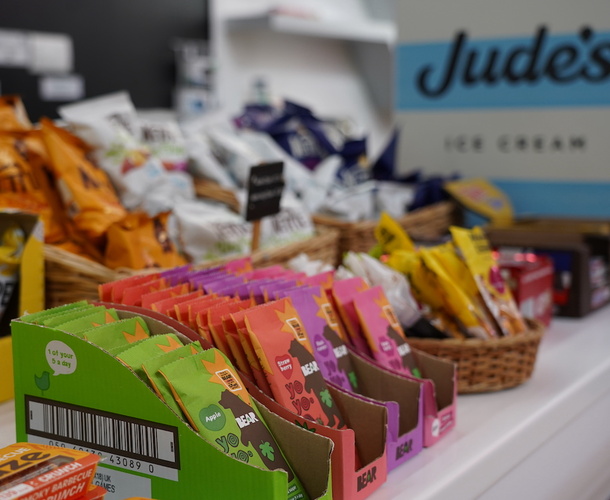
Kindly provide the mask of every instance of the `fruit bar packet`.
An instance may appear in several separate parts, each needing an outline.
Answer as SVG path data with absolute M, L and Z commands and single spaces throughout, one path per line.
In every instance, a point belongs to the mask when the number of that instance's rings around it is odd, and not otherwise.
M 301 282 L 306 285 L 310 285 L 314 286 L 319 285 L 327 290 L 331 288 L 334 281 L 335 270 L 329 270 L 313 275 L 302 278 Z
M 214 279 L 208 280 L 204 283 L 201 284 L 205 292 L 209 294 L 212 293 L 218 293 L 217 290 L 221 288 L 225 288 L 229 286 L 236 286 L 240 284 L 244 283 L 244 279 L 241 277 L 229 275 L 222 277 L 217 277 Z
M 232 324 L 245 354 L 247 362 L 252 373 L 253 379 L 259 388 L 268 396 L 273 397 L 273 392 L 266 377 L 263 369 L 257 356 L 245 323 L 245 315 L 249 309 L 245 309 L 231 314 L 229 318 L 222 318 L 226 328 L 225 333 L 230 335 L 229 324 Z
M 151 310 L 164 314 L 173 318 L 173 319 L 177 319 L 177 314 L 174 308 L 174 306 L 182 302 L 185 302 L 203 296 L 203 290 L 195 290 L 195 291 L 183 294 L 183 295 L 166 299 L 160 300 L 151 304 L 150 306 Z
M 202 293 L 200 296 L 192 298 L 189 300 L 182 300 L 178 301 L 174 304 L 174 308 L 175 314 L 177 320 L 184 324 L 188 324 L 189 314 L 189 308 L 193 305 L 200 303 L 206 303 L 211 301 L 226 300 L 224 297 L 219 297 L 215 294 L 210 294 L 208 295 L 203 292 L 203 290 L 196 290 Z
M 201 320 L 197 321 L 199 317 L 207 316 L 207 311 L 212 307 L 219 304 L 229 304 L 237 302 L 238 299 L 235 299 L 227 297 L 219 297 L 206 303 L 193 304 L 189 309 L 189 324 L 192 324 L 191 328 L 196 331 L 211 344 L 213 345 L 213 339 L 208 328 L 200 326 Z
M 103 312 L 107 309 L 102 306 L 95 306 L 92 304 L 88 304 L 81 308 L 77 308 L 67 312 L 43 319 L 40 323 L 46 326 L 54 328 L 67 322 L 95 312 Z
M 322 287 L 316 286 L 298 288 L 280 293 L 291 299 L 293 305 L 302 321 L 319 368 L 324 378 L 352 393 L 358 386 L 355 372 L 349 357 L 347 347 L 337 333 L 335 322 L 333 327 L 333 318 L 327 297 Z
M 471 229 L 452 227 L 450 229 L 455 245 L 460 251 L 479 289 L 481 295 L 489 311 L 498 325 L 502 335 L 509 336 L 523 333 L 527 331 L 527 326 L 509 288 L 502 277 L 499 267 L 492 254 L 489 243 L 482 229 L 478 227 Z
M 247 310 L 245 315 L 245 323 L 257 356 L 266 376 L 276 401 L 303 417 L 330 427 L 341 429 L 345 427 L 343 419 L 320 372 L 301 320 L 290 299 L 285 298 Z
M 87 307 L 91 305 L 88 301 L 83 300 L 75 302 L 40 311 L 33 313 L 27 314 L 20 318 L 23 322 L 34 324 L 42 324 L 41 322 L 46 318 L 65 313 L 71 310 L 79 308 Z
M 203 350 L 201 346 L 198 342 L 193 342 L 149 358 L 142 360 L 141 367 L 142 371 L 146 376 L 146 380 L 159 398 L 167 404 L 178 415 L 183 417 L 183 412 L 175 400 L 165 379 L 159 372 L 159 368 L 175 361 L 198 353 Z
M 119 316 L 115 309 L 109 308 L 110 309 L 104 308 L 99 309 L 95 308 L 95 310 L 91 309 L 82 311 L 82 315 L 74 319 L 62 323 L 57 326 L 58 328 L 76 335 L 82 336 L 83 332 L 92 328 L 106 324 L 115 322 L 120 320 Z
M 126 278 L 122 278 L 117 280 L 99 285 L 98 290 L 98 294 L 101 300 L 105 302 L 122 303 L 122 299 L 123 291 L 127 288 L 146 283 L 150 281 L 160 279 L 160 273 L 151 273 L 149 274 L 145 274 L 130 276 Z
M 145 321 L 139 317 L 131 317 L 133 318 L 124 319 L 116 322 L 103 325 L 84 331 L 83 334 L 86 340 L 106 350 L 114 348 L 128 345 L 149 337 L 150 333 L 149 329 Z
M 213 339 L 209 324 L 211 319 L 214 315 L 213 311 L 217 308 L 220 310 L 224 310 L 220 316 L 228 314 L 252 307 L 254 304 L 251 299 L 246 299 L 244 300 L 238 300 L 225 302 L 213 305 L 205 310 L 197 311 L 195 319 L 198 331 L 204 331 L 206 335 L 212 338 L 210 342 L 214 345 L 214 339 Z M 221 348 L 220 346 L 216 346 L 217 348 Z
M 224 318 L 235 312 L 243 307 L 247 307 L 248 303 L 251 307 L 254 305 L 252 299 L 246 299 L 243 301 L 227 302 L 214 305 L 207 310 L 207 328 L 212 339 L 212 344 L 219 349 L 230 359 L 233 364 L 237 366 L 237 363 L 235 359 L 228 340 L 225 334 L 223 318 Z M 201 321 L 204 321 L 200 314 Z M 236 304 L 244 304 L 242 306 Z
M 282 469 L 288 473 L 288 484 L 287 499 L 292 500 L 308 498 L 307 493 L 285 459 L 281 450 L 267 427 L 238 374 L 227 358 L 217 349 L 213 348 L 161 367 L 160 371 L 167 381 L 175 398 L 183 410 L 193 428 L 207 441 L 225 453 L 243 462 L 268 470 Z
M 245 257 L 233 259 L 223 265 L 224 269 L 228 272 L 233 274 L 240 275 L 252 271 L 253 269 L 251 256 L 245 256 Z
M 243 274 L 244 278 L 249 281 L 257 279 L 268 278 L 272 278 L 285 275 L 287 270 L 282 266 L 278 264 L 261 268 L 255 269 L 249 272 Z
M 127 305 L 141 306 L 142 295 L 165 289 L 168 285 L 165 279 L 161 278 L 157 279 L 148 281 L 142 284 L 129 287 L 123 290 L 121 302 L 122 304 Z
M 361 292 L 354 299 L 354 305 L 374 359 L 384 366 L 393 370 L 420 377 L 421 374 L 417 367 L 409 345 L 406 341 L 406 337 L 390 303 L 387 299 L 382 287 L 378 285 Z
M 145 294 L 141 296 L 141 307 L 148 309 L 152 309 L 152 304 L 161 300 L 186 295 L 190 290 L 187 283 L 183 283 L 178 285 L 170 286 L 165 289 Z M 167 282 L 168 278 L 164 277 L 163 279 Z
M 166 279 L 170 286 L 175 286 L 179 284 L 187 282 L 187 277 L 192 271 L 192 267 L 190 264 L 186 264 L 164 271 L 162 271 L 160 277 Z
M 174 350 L 184 346 L 178 336 L 172 333 L 155 335 L 142 340 L 133 344 L 128 348 L 115 355 L 117 358 L 132 369 L 142 380 L 147 380 L 147 376 L 142 367 L 143 362 L 149 359 Z
M 336 306 L 342 319 L 347 331 L 348 337 L 352 345 L 359 351 L 365 354 L 371 354 L 368 345 L 361 328 L 358 316 L 353 303 L 353 298 L 360 292 L 370 288 L 362 277 L 356 277 L 335 281 L 332 286 L 331 292 Z

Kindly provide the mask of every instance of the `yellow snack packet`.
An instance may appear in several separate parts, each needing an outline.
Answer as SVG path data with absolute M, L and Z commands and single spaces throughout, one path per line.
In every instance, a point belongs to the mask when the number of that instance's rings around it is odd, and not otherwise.
M 509 288 L 502 277 L 500 270 L 492 254 L 489 243 L 482 229 L 478 227 L 471 229 L 451 227 L 450 231 L 456 246 L 460 250 L 487 307 L 496 322 L 502 334 L 506 336 L 523 333 L 528 329 Z
M 382 212 L 378 224 L 375 228 L 374 233 L 380 247 L 383 253 L 390 254 L 396 250 L 407 250 L 414 251 L 415 247 L 411 239 L 401 225 L 386 212 Z
M 112 186 L 106 174 L 87 159 L 84 151 L 79 148 L 76 143 L 65 139 L 67 132 L 61 130 L 50 120 L 42 117 L 41 122 L 43 138 L 49 154 L 50 163 L 63 204 L 68 215 L 78 230 L 92 240 L 101 241 L 110 225 L 124 217 L 127 213 L 120 203 Z
M 422 260 L 425 279 L 421 280 L 420 287 L 424 289 L 429 300 L 431 295 L 440 298 L 443 304 L 443 308 L 457 323 L 463 327 L 466 336 L 485 339 L 498 336 L 494 326 L 489 321 L 479 305 L 471 299 L 460 285 L 456 283 L 429 249 L 421 249 Z M 430 283 L 435 283 L 434 288 L 430 287 Z
M 445 183 L 443 187 L 452 197 L 467 208 L 485 217 L 489 218 L 492 224 L 497 225 L 510 224 L 513 219 L 513 210 L 510 201 L 506 195 L 495 186 L 485 179 L 479 178 L 472 179 L 462 179 Z

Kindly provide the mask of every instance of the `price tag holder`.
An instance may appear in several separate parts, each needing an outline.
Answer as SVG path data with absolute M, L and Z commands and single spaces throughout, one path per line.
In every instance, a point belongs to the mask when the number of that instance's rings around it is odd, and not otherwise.
M 281 199 L 285 184 L 283 174 L 284 162 L 276 162 L 262 164 L 251 167 L 248 183 L 248 191 L 245 220 L 253 223 L 252 245 L 251 248 L 253 252 L 258 249 L 260 237 L 260 221 L 263 217 L 273 215 L 279 212 Z

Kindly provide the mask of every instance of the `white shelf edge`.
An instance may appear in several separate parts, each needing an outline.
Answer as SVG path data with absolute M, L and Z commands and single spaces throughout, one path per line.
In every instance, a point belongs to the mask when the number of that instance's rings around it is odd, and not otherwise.
M 227 25 L 232 30 L 261 29 L 267 29 L 278 32 L 292 34 L 357 42 L 378 43 L 392 46 L 397 40 L 397 30 L 393 23 L 388 21 L 352 20 L 347 19 L 343 22 L 305 19 L 282 15 L 262 14 L 245 16 L 236 16 L 227 19 Z

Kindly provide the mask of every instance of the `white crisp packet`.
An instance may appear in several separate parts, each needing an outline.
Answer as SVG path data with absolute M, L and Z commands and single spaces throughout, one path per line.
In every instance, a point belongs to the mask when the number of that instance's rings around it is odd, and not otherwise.
M 251 225 L 238 215 L 223 206 L 196 200 L 192 201 L 181 201 L 176 204 L 169 219 L 168 230 L 171 238 L 190 261 L 195 264 L 235 255 L 245 255 L 249 253 L 252 232 Z
M 315 235 L 315 228 L 310 215 L 303 205 L 291 192 L 286 190 L 282 197 L 280 207 L 280 212 L 272 216 L 264 217 L 261 222 L 261 235 L 260 248 L 267 248 L 281 246 L 294 242 L 306 239 Z
M 401 183 L 385 181 L 376 181 L 376 210 L 380 213 L 385 211 L 394 218 L 401 218 L 407 211 L 408 207 L 414 200 L 416 191 L 414 186 Z
M 287 261 L 287 267 L 292 270 L 298 273 L 304 273 L 308 276 L 312 276 L 323 272 L 335 270 L 333 266 L 320 260 L 313 260 L 309 258 L 307 254 L 301 253 Z
M 142 141 L 149 149 L 152 155 L 161 161 L 164 168 L 168 171 L 186 171 L 188 167 L 188 154 L 186 144 L 186 140 L 176 120 L 166 117 L 151 115 L 140 116 L 139 121 Z
M 349 251 L 345 256 L 343 260 L 343 265 L 349 269 L 354 275 L 361 276 L 371 286 L 381 285 L 402 326 L 410 326 L 420 319 L 421 315 L 418 304 L 412 295 L 409 283 L 404 275 L 379 261 L 366 253 L 358 253 Z
M 375 181 L 369 181 L 346 189 L 336 188 L 332 190 L 324 204 L 320 208 L 319 213 L 326 214 L 338 218 L 347 222 L 355 222 L 363 220 L 371 220 L 375 218 L 376 211 L 375 202 Z

